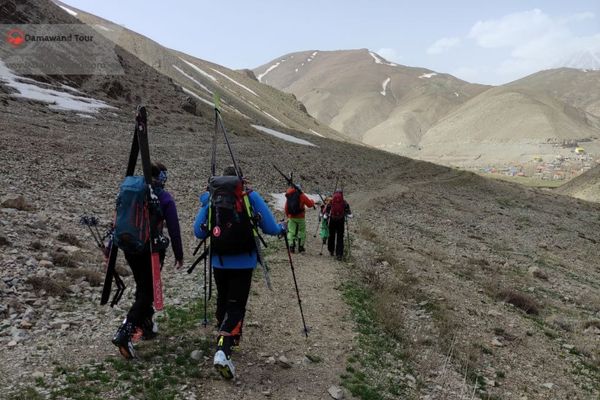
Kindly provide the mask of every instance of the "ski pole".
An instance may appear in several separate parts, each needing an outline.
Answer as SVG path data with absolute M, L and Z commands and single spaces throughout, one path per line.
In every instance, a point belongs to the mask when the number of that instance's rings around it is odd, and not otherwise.
M 98 231 L 97 230 L 97 226 L 98 220 L 93 216 L 89 216 L 85 215 L 80 218 L 80 224 L 87 226 L 97 246 L 102 250 L 104 246 L 101 242 L 101 237 Z M 92 228 L 93 225 L 96 229 L 96 231 L 95 232 Z
M 346 224 L 347 240 L 348 244 L 347 242 L 348 252 L 347 251 L 348 260 L 351 256 L 351 240 L 349 226 L 349 220 L 346 216 Z
M 301 301 L 298 287 L 291 255 L 290 247 L 289 246 L 289 242 L 287 238 L 287 235 L 284 235 L 284 238 L 288 255 L 288 257 L 293 277 L 296 292 L 300 311 L 305 335 L 308 339 L 308 329 L 306 325 L 305 320 L 303 313 L 302 305 Z

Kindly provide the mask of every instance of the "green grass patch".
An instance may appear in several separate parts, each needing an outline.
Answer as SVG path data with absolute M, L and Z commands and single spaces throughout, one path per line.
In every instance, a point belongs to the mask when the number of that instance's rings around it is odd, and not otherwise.
M 26 387 L 21 389 L 17 392 L 9 395 L 8 400 L 41 400 L 46 398 L 38 392 L 35 388 L 31 387 Z
M 359 335 L 357 340 L 359 345 L 348 358 L 347 362 L 346 373 L 342 375 L 342 385 L 358 398 L 365 400 L 380 400 L 395 396 L 406 396 L 410 387 L 401 379 L 409 370 L 403 345 L 399 339 L 388 334 L 377 318 L 374 306 L 374 292 L 355 283 L 348 283 L 343 286 L 343 295 L 346 302 L 351 306 Z
M 136 347 L 138 359 L 130 361 L 124 359 L 117 355 L 108 357 L 104 360 L 75 368 L 67 365 L 57 365 L 53 373 L 53 377 L 46 382 L 36 382 L 38 387 L 46 387 L 50 392 L 49 397 L 40 395 L 34 387 L 26 387 L 8 397 L 12 400 L 45 398 L 56 399 L 91 400 L 111 398 L 119 399 L 140 398 L 151 400 L 167 400 L 181 397 L 180 389 L 183 384 L 190 386 L 199 385 L 213 374 L 211 366 L 203 365 L 203 360 L 197 361 L 190 357 L 192 351 L 199 350 L 208 355 L 211 343 L 199 334 L 199 324 L 203 317 L 204 309 L 201 300 L 182 307 L 166 307 L 164 313 L 158 320 L 160 328 L 159 336 L 151 341 L 139 343 Z

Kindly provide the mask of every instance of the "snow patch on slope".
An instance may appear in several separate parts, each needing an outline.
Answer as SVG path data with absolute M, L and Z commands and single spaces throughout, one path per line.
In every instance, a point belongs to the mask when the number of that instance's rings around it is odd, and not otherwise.
M 302 139 L 297 138 L 293 136 L 286 134 L 280 132 L 272 129 L 257 125 L 252 124 L 252 127 L 260 131 L 283 140 L 294 143 L 308 146 L 319 147 L 312 143 Z
M 258 75 L 257 78 L 259 82 L 262 82 L 262 78 L 268 74 L 270 72 L 276 68 L 281 64 L 281 62 L 277 62 L 277 63 L 271 66 L 263 73 Z
M 382 86 L 383 90 L 379 92 L 384 96 L 386 96 L 386 89 L 388 84 L 390 83 L 391 79 L 389 76 L 382 84 Z
M 77 16 L 78 14 L 74 11 L 68 8 L 61 5 L 58 6 L 69 14 L 73 16 Z
M 213 92 L 200 82 L 175 65 L 172 65 L 173 68 L 189 79 L 195 83 L 204 90 L 211 94 L 213 94 Z
M 227 75 L 213 68 L 211 68 L 213 71 L 229 80 L 239 86 L 246 90 L 252 94 L 258 97 L 259 97 L 259 95 L 251 89 L 244 85 L 238 82 Z
M 375 61 L 375 63 L 384 65 L 393 66 L 397 66 L 397 64 L 388 62 L 386 61 L 378 55 L 376 53 L 369 51 L 369 53 L 373 58 Z
M 287 127 L 284 123 L 272 115 L 267 112 L 263 110 L 261 110 L 263 113 L 272 119 L 277 122 L 284 127 L 288 128 Z
M 99 24 L 98 24 L 93 25 L 97 28 L 102 30 L 105 31 L 109 32 L 112 31 L 112 30 L 104 26 Z
M 312 129 L 308 129 L 311 130 L 309 131 L 316 135 L 321 137 L 325 137 L 325 136 L 317 132 Z
M 211 102 L 201 97 L 195 93 L 191 90 L 187 88 L 182 86 L 182 90 L 187 94 L 190 95 L 204 103 L 212 107 L 214 107 L 214 104 Z
M 419 79 L 428 79 L 439 74 L 436 73 L 434 72 L 431 73 L 425 73 L 419 76 Z
M 96 113 L 99 109 L 106 108 L 116 109 L 115 107 L 109 106 L 105 102 L 91 98 L 82 96 L 78 96 L 68 93 L 52 89 L 41 87 L 34 81 L 28 78 L 22 78 L 14 74 L 0 59 L 0 82 L 18 91 L 10 96 L 24 98 L 41 102 L 48 103 L 49 108 L 55 110 L 76 111 L 80 113 Z M 70 88 L 74 91 L 77 89 Z
M 180 57 L 179 56 L 180 59 L 192 68 L 202 75 L 214 81 L 214 82 L 218 82 L 216 78 L 198 67 L 194 64 Z

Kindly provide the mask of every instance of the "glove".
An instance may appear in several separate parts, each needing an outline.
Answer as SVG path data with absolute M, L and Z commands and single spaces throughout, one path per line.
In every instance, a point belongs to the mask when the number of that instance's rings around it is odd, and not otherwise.
M 280 224 L 281 231 L 279 235 L 280 236 L 286 235 L 287 233 L 287 222 L 282 221 Z

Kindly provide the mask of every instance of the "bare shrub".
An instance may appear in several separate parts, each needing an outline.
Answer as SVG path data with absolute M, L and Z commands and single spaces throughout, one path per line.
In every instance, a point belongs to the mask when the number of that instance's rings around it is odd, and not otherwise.
M 52 258 L 54 265 L 60 266 L 66 268 L 75 268 L 78 266 L 77 261 L 79 261 L 77 257 L 73 255 L 60 251 L 54 251 L 52 254 Z
M 575 299 L 576 304 L 577 304 L 588 310 L 596 312 L 600 310 L 600 294 L 594 290 L 588 289 L 578 294 L 578 295 Z
M 600 329 L 600 320 L 588 320 L 590 321 L 586 321 L 583 325 L 583 329 L 587 329 L 591 327 L 593 327 L 599 329 Z
M 503 289 L 498 292 L 497 297 L 501 300 L 507 303 L 511 304 L 529 314 L 533 314 L 535 315 L 539 314 L 540 305 L 536 301 L 525 294 L 512 289 Z
M 538 279 L 546 281 L 549 279 L 547 274 L 544 270 L 537 268 L 532 271 L 532 276 Z
M 73 280 L 79 279 L 83 277 L 91 286 L 100 286 L 104 281 L 104 276 L 99 272 L 95 270 L 86 269 L 82 268 L 73 269 L 67 270 L 67 275 Z
M 73 235 L 73 234 L 61 232 L 57 237 L 58 240 L 62 242 L 67 243 L 71 245 L 80 247 L 81 243 L 77 236 Z
M 26 279 L 26 283 L 32 285 L 35 291 L 45 290 L 48 295 L 53 296 L 57 296 L 62 297 L 66 295 L 68 288 L 68 283 L 64 280 L 57 278 L 32 276 Z

